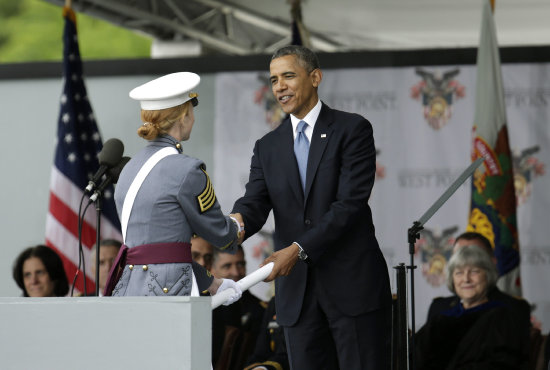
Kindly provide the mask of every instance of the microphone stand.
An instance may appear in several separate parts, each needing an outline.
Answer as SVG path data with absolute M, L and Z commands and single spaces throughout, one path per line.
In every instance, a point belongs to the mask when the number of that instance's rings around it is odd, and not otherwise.
M 410 265 L 406 267 L 410 270 L 411 278 L 410 291 L 411 289 L 411 342 L 409 347 L 410 351 L 410 364 L 409 369 L 414 370 L 414 347 L 415 325 L 415 309 L 414 286 L 414 271 L 416 268 L 414 261 L 415 246 L 416 240 L 420 238 L 420 231 L 423 230 L 423 226 L 455 192 L 472 174 L 479 165 L 484 161 L 484 157 L 480 157 L 469 165 L 463 172 L 451 185 L 422 216 L 418 221 L 414 221 L 412 226 L 408 229 L 407 238 L 409 246 Z
M 99 256 L 100 256 L 100 234 L 101 208 L 101 200 L 102 198 L 101 193 L 98 193 L 98 197 L 95 201 L 96 213 L 96 258 L 95 281 L 95 289 L 96 297 L 99 297 L 99 280 L 100 260 Z

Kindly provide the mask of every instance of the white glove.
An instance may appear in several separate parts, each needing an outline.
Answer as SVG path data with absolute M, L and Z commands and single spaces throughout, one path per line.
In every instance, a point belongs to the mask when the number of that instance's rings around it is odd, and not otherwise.
M 222 304 L 226 306 L 227 306 L 239 300 L 242 295 L 242 291 L 239 285 L 234 281 L 230 279 L 221 279 L 223 280 L 216 293 L 217 294 L 218 294 L 225 290 L 229 289 L 233 289 L 235 293 L 229 297 L 225 303 Z

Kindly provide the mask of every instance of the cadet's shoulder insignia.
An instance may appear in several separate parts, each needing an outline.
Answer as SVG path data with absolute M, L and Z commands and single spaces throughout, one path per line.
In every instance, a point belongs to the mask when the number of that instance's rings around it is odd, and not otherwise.
M 197 197 L 200 212 L 203 213 L 209 209 L 215 204 L 216 198 L 212 184 L 208 175 L 205 170 L 204 165 L 201 165 L 201 169 L 206 176 L 206 185 L 204 189 Z

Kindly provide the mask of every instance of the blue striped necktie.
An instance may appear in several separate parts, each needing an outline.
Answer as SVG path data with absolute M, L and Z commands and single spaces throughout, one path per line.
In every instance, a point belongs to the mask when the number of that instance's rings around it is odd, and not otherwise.
M 309 141 L 307 137 L 304 132 L 308 125 L 305 121 L 299 121 L 297 128 L 297 133 L 296 138 L 294 142 L 294 150 L 297 161 L 302 185 L 302 189 L 305 190 L 305 185 L 307 166 L 308 157 L 309 151 Z

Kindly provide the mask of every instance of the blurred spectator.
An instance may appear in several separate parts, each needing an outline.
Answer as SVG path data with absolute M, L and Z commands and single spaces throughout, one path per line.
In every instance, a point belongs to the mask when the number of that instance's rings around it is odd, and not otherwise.
M 274 297 L 270 300 L 264 316 L 254 351 L 247 363 L 248 365 L 244 370 L 289 370 L 289 365 L 283 328 L 279 326 L 276 320 L 276 312 L 275 301 Z
M 38 245 L 25 249 L 17 258 L 13 267 L 13 277 L 19 288 L 21 288 L 25 297 L 61 297 L 66 296 L 69 290 L 68 280 L 64 270 L 62 261 L 55 251 L 44 245 Z
M 212 266 L 213 254 L 214 246 L 200 236 L 194 236 L 191 240 L 191 249 L 192 259 L 199 264 L 209 271 Z
M 486 237 L 479 233 L 475 232 L 464 232 L 456 238 L 453 248 L 453 254 L 457 252 L 461 247 L 468 245 L 475 245 L 481 248 L 486 251 L 494 262 L 496 263 L 496 259 L 494 255 L 491 243 Z
M 231 279 L 237 281 L 245 277 L 246 275 L 246 264 L 243 247 L 239 245 L 235 254 L 226 253 L 218 250 L 214 251 L 212 264 L 211 268 L 211 272 L 215 277 Z
M 122 244 L 120 241 L 112 239 L 106 239 L 100 241 L 99 258 L 99 293 L 101 297 L 105 286 L 109 273 L 114 262 L 118 254 L 120 248 Z M 96 250 L 95 245 L 91 252 L 92 259 L 91 268 L 92 275 L 93 275 L 95 279 L 96 271 Z
M 214 310 L 212 325 L 213 330 L 212 339 L 212 360 L 215 370 L 230 370 L 235 369 L 242 370 L 248 358 L 254 349 L 265 309 L 267 305 L 249 292 L 244 291 L 240 300 L 229 306 L 221 306 Z M 214 250 L 211 272 L 217 278 L 225 278 L 237 281 L 246 276 L 246 263 L 243 249 L 240 245 L 235 255 Z

